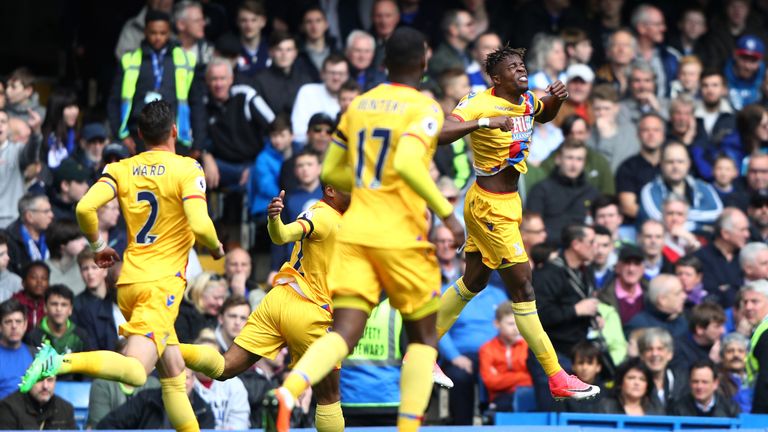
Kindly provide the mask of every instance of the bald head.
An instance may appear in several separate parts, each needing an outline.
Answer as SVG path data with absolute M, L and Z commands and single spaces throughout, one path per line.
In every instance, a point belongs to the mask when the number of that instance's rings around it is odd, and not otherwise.
M 250 278 L 252 267 L 251 257 L 247 251 L 241 248 L 235 248 L 227 253 L 225 257 L 225 273 L 227 280 L 231 280 L 232 276 L 239 274 L 243 274 Z

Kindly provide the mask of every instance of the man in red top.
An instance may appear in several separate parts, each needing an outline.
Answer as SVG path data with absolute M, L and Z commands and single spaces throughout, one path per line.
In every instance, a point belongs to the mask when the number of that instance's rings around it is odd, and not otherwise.
M 490 401 L 495 404 L 497 411 L 512 411 L 512 404 L 514 393 L 519 386 L 532 386 L 532 380 L 526 365 L 528 354 L 528 345 L 522 337 L 517 327 L 511 303 L 503 302 L 497 307 L 494 324 L 499 332 L 498 336 L 485 343 L 479 350 L 480 373 L 482 380 L 488 391 Z

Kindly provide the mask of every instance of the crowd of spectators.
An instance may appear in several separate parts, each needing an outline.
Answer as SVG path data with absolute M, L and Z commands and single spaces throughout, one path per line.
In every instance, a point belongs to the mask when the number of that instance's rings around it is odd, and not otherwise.
M 105 165 L 145 149 L 135 125 L 142 106 L 155 99 L 169 100 L 177 114 L 178 153 L 198 159 L 205 172 L 210 206 L 228 250 L 221 275 L 191 250 L 187 274 L 189 285 L 176 326 L 180 340 L 227 349 L 270 287 L 274 272 L 290 257 L 292 245 L 270 245 L 266 233 L 266 203 L 285 190 L 284 222 L 292 221 L 322 196 L 319 173 L 337 121 L 356 96 L 386 81 L 384 43 L 397 26 L 410 26 L 425 32 L 430 43 L 428 70 L 418 90 L 438 101 L 447 116 L 466 93 L 484 91 L 493 84 L 483 69 L 485 55 L 507 43 L 526 48 L 530 88 L 539 97 L 554 80 L 564 81 L 570 96 L 552 123 L 536 124 L 526 174 L 519 183 L 525 211 L 519 228 L 531 263 L 540 318 L 564 367 L 604 390 L 597 402 L 554 404 L 549 395 L 545 374 L 517 330 L 502 282 L 495 275 L 440 342 L 440 363 L 456 385 L 449 393 L 449 423 L 470 424 L 487 412 L 512 410 L 515 391 L 533 386 L 536 410 L 735 417 L 740 412 L 768 413 L 768 155 L 768 77 L 765 66 L 768 6 L 748 0 L 653 2 L 622 0 L 544 0 L 540 1 L 464 0 L 269 1 L 213 2 L 151 0 L 125 23 L 114 49 L 112 83 L 98 105 L 64 82 L 48 86 L 23 64 L 0 79 L 0 370 L 0 428 L 73 427 L 71 406 L 54 394 L 56 378 L 45 379 L 24 396 L 15 389 L 38 344 L 47 339 L 58 352 L 123 348 L 116 329 L 124 320 L 115 301 L 119 268 L 99 269 L 74 219 L 74 208 Z M 239 378 L 220 383 L 188 371 L 188 390 L 202 427 L 242 429 L 261 426 L 265 393 L 279 382 L 287 363 L 283 357 L 261 361 Z M 92 383 L 88 425 L 95 428 L 162 428 L 168 425 L 156 379 L 137 389 L 99 379 Z M 463 214 L 463 194 L 473 179 L 471 143 L 467 137 L 438 149 L 430 172 L 444 195 Z M 447 288 L 464 270 L 445 227 L 435 226 L 430 234 Z M 127 234 L 116 200 L 99 210 L 100 235 L 120 253 L 126 248 Z M 298 425 L 311 423 L 311 395 L 304 397 L 294 418 Z M 354 397 L 375 398 L 373 387 Z M 86 380 L 80 376 L 62 376 L 59 380 Z

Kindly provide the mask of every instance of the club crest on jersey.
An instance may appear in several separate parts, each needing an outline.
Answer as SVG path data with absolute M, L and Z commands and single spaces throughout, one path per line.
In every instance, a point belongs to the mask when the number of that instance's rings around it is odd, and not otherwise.
M 171 307 L 175 301 L 175 295 L 168 295 L 166 301 L 166 305 L 167 307 Z
M 199 190 L 204 193 L 206 192 L 206 185 L 205 178 L 201 176 L 196 178 L 196 184 Z
M 422 126 L 426 135 L 430 137 L 434 137 L 438 131 L 438 123 L 437 119 L 431 117 L 427 117 L 422 121 Z

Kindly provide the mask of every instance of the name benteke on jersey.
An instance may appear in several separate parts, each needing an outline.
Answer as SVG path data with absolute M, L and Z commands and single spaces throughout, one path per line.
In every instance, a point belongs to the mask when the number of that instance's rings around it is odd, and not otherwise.
M 368 111 L 391 112 L 404 113 L 407 107 L 407 104 L 400 101 L 389 99 L 372 99 L 363 97 L 357 102 L 356 109 L 362 111 Z
M 132 167 L 132 172 L 133 176 L 159 176 L 164 175 L 166 171 L 166 167 L 162 164 L 154 165 L 146 165 L 140 164 Z

